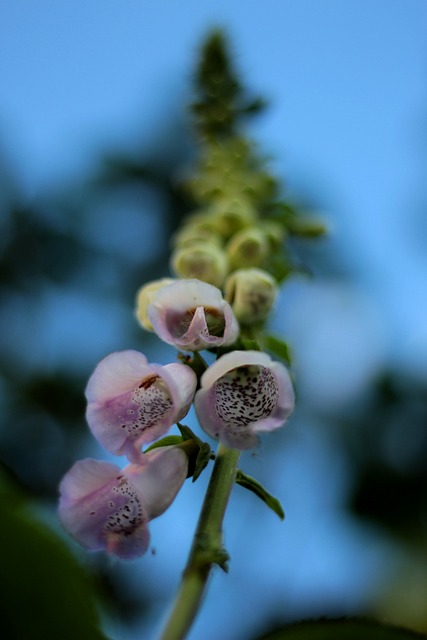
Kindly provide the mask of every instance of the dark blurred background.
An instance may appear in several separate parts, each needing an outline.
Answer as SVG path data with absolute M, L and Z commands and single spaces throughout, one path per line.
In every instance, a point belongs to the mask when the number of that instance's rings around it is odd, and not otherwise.
M 225 539 L 232 558 L 230 575 L 214 574 L 204 608 L 188 640 L 249 640 L 282 623 L 315 616 L 369 615 L 427 632 L 427 250 L 425 167 L 427 163 L 427 7 L 423 1 L 311 1 L 202 3 L 186 1 L 166 8 L 141 3 L 63 2 L 18 0 L 0 4 L 0 377 L 3 528 L 3 564 L 16 593 L 25 592 L 10 619 L 24 607 L 43 606 L 32 594 L 70 588 L 70 595 L 95 593 L 104 629 L 115 640 L 153 637 L 174 593 L 188 550 L 207 478 L 185 486 L 169 512 L 151 524 L 152 552 L 135 563 L 120 563 L 81 551 L 61 531 L 55 516 L 58 480 L 79 456 L 106 457 L 90 437 L 84 420 L 84 386 L 97 361 L 113 350 L 136 347 L 154 361 L 165 363 L 176 353 L 139 328 L 133 316 L 135 292 L 145 281 L 168 274 L 169 237 L 191 205 L 180 186 L 197 152 L 188 110 L 199 47 L 212 24 L 224 26 L 241 80 L 272 103 L 269 109 L 246 125 L 290 201 L 321 214 L 331 230 L 328 239 L 298 243 L 298 258 L 314 277 L 296 276 L 285 283 L 270 327 L 292 344 L 299 407 L 284 431 L 264 439 L 260 450 L 243 456 L 242 466 L 281 499 L 287 516 L 283 524 L 257 500 L 236 486 L 225 522 Z M 69 608 L 67 598 L 51 627 L 53 639 Z

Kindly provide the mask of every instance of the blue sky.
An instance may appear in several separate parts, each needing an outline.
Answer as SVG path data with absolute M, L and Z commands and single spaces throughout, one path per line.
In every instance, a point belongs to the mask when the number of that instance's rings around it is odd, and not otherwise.
M 0 1 L 0 139 L 14 163 L 29 197 L 59 182 L 76 180 L 95 161 L 99 152 L 111 146 L 133 148 L 136 129 L 138 142 L 151 141 L 151 132 L 168 116 L 170 103 L 185 99 L 200 42 L 211 26 L 223 26 L 230 35 L 238 68 L 248 84 L 271 100 L 271 107 L 249 131 L 272 160 L 272 170 L 286 181 L 289 195 L 310 194 L 331 226 L 330 246 L 354 278 L 351 287 L 328 281 L 292 283 L 283 291 L 274 325 L 277 330 L 284 330 L 296 347 L 301 391 L 316 404 L 352 399 L 386 362 L 427 376 L 427 226 L 425 221 L 427 141 L 427 3 L 423 0 L 255 0 L 156 2 L 129 0 L 4 0 Z M 339 482 L 345 487 L 345 472 L 330 445 L 315 435 L 315 425 L 307 425 L 283 440 L 288 452 L 288 467 L 281 475 L 268 474 L 276 493 L 286 492 L 288 518 L 285 528 L 268 513 L 260 525 L 258 505 L 240 495 L 233 498 L 234 518 L 227 539 L 232 548 L 234 575 L 216 577 L 202 620 L 189 639 L 216 640 L 219 632 L 218 607 L 226 620 L 243 616 L 247 631 L 257 616 L 245 604 L 227 597 L 245 581 L 248 599 L 266 606 L 256 588 L 267 591 L 275 584 L 274 600 L 292 594 L 289 604 L 296 611 L 315 592 L 324 602 L 341 600 L 350 613 L 366 596 L 366 585 L 372 566 L 386 567 L 394 550 L 384 546 L 374 531 L 357 532 L 327 507 L 340 504 Z M 177 578 L 186 554 L 168 548 L 164 527 L 171 529 L 185 548 L 196 515 L 188 487 L 168 515 L 153 526 L 162 554 L 144 559 L 144 570 L 155 575 L 160 567 L 174 567 Z M 61 331 L 70 331 L 65 314 L 60 318 L 53 306 L 45 339 L 54 322 L 58 327 L 51 351 L 64 342 Z M 244 558 L 248 552 L 258 557 L 259 585 L 254 584 Z M 105 348 L 122 321 L 119 314 L 105 330 Z M 266 462 L 263 452 L 250 463 L 261 476 Z M 269 547 L 283 550 L 283 564 L 272 562 Z M 357 571 L 350 577 L 342 571 L 352 557 Z M 323 482 L 324 495 L 311 497 L 310 488 Z M 86 340 L 95 326 L 88 310 L 86 323 Z M 240 536 L 247 538 L 244 554 L 239 558 Z M 187 526 L 176 526 L 178 513 Z M 78 309 L 71 296 L 68 309 Z M 270 466 L 281 469 L 280 459 Z M 300 318 L 315 318 L 311 325 Z
M 286 179 L 290 194 L 309 190 L 326 210 L 343 257 L 368 285 L 387 318 L 391 332 L 398 332 L 405 356 L 408 350 L 417 354 L 425 337 L 424 321 L 426 306 L 426 256 L 423 247 L 426 231 L 421 212 L 425 205 L 424 170 L 426 154 L 426 54 L 427 4 L 421 0 L 344 0 L 314 0 L 203 2 L 80 1 L 18 0 L 0 3 L 0 135 L 20 171 L 24 184 L 30 194 L 60 179 L 78 176 L 94 161 L 100 146 L 131 144 L 136 127 L 141 141 L 150 139 L 150 130 L 168 114 L 169 101 L 185 97 L 201 38 L 212 25 L 223 25 L 231 35 L 237 65 L 249 83 L 271 100 L 272 108 L 252 129 L 251 133 L 275 159 L 274 170 Z

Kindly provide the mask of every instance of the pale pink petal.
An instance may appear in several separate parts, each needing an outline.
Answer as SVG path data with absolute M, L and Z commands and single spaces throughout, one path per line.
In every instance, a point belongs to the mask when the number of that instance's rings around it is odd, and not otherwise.
M 142 525 L 126 535 L 119 533 L 106 533 L 106 546 L 105 548 L 107 552 L 120 558 L 126 560 L 136 559 L 145 553 L 148 549 L 150 541 L 150 535 L 148 527 L 146 525 Z
M 174 422 L 180 421 L 188 412 L 193 401 L 197 385 L 197 377 L 192 369 L 188 366 L 177 363 L 171 363 L 163 366 L 161 374 L 168 386 L 172 399 L 173 406 L 175 410 Z
M 134 350 L 126 350 L 112 353 L 104 358 L 97 366 L 89 380 L 86 390 L 86 397 L 89 402 L 102 402 L 114 396 L 118 396 L 134 388 L 150 371 L 145 355 Z
M 79 461 L 75 463 L 66 476 L 65 475 L 60 484 L 60 491 L 63 496 L 70 500 L 77 500 L 97 491 L 107 483 L 114 480 L 120 471 L 119 467 L 114 464 L 87 458 Z
M 119 467 L 112 464 L 91 459 L 87 459 L 76 462 L 63 479 L 60 486 L 59 518 L 65 529 L 81 544 L 87 548 L 94 550 L 105 548 L 106 531 L 116 533 L 132 529 L 147 522 L 148 518 L 144 508 L 135 492 L 124 477 Z M 100 483 L 103 475 L 104 482 Z
M 201 378 L 201 384 L 202 388 L 207 388 L 211 386 L 221 377 L 231 370 L 241 366 L 252 365 L 258 365 L 267 367 L 271 366 L 272 361 L 269 355 L 260 351 L 242 351 L 236 350 L 225 354 L 209 366 L 207 370 L 203 374 Z
M 150 520 L 162 514 L 171 504 L 185 480 L 188 472 L 188 459 L 186 454 L 180 449 L 176 447 L 162 447 L 150 451 L 146 456 L 149 461 L 142 468 L 138 465 L 131 464 L 124 469 L 124 473 L 135 488 L 145 506 Z
M 214 286 L 196 279 L 181 279 L 161 289 L 152 303 L 154 309 L 166 307 L 170 307 L 174 309 L 178 312 L 185 312 L 189 305 L 194 308 L 201 306 L 212 306 L 220 309 L 223 298 L 220 290 Z

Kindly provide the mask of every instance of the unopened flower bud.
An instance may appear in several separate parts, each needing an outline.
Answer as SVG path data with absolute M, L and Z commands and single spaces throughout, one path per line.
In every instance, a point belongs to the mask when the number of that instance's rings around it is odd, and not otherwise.
M 264 201 L 273 198 L 277 190 L 277 184 L 273 177 L 269 174 L 250 171 L 242 184 L 243 192 L 247 194 L 248 196 L 257 200 Z
M 218 226 L 215 221 L 210 217 L 205 221 L 189 221 L 173 236 L 173 245 L 177 248 L 185 247 L 206 242 L 213 244 L 219 247 L 222 246 L 222 239 L 220 234 L 218 231 Z
M 274 279 L 270 274 L 263 270 L 256 268 L 235 270 L 228 278 L 225 284 L 225 298 L 231 305 L 237 319 L 243 324 L 254 324 L 262 322 L 266 319 L 274 303 L 277 292 L 277 287 Z
M 176 275 L 182 278 L 195 278 L 213 285 L 217 287 L 221 287 L 228 272 L 228 260 L 226 255 L 222 249 L 210 243 L 205 242 L 183 247 L 175 250 L 171 259 L 171 268 Z
M 286 236 L 286 231 L 283 225 L 278 222 L 274 220 L 261 220 L 258 224 L 259 228 L 263 231 L 271 248 L 273 249 L 277 249 L 281 247 L 282 243 Z
M 231 268 L 234 269 L 261 266 L 268 254 L 269 250 L 268 242 L 265 233 L 256 227 L 251 227 L 242 230 L 233 236 L 227 246 L 227 252 L 229 259 Z
M 215 241 L 215 238 L 220 238 L 217 224 L 211 213 L 209 208 L 200 208 L 192 213 L 184 219 L 183 223 L 178 231 L 174 235 L 172 239 L 174 247 L 184 246 L 188 241 L 196 240 L 207 241 Z
M 216 221 L 219 231 L 224 238 L 229 238 L 237 232 L 253 224 L 256 218 L 256 212 L 250 201 L 246 198 L 244 196 L 221 200 L 212 208 L 212 214 Z
M 173 278 L 164 278 L 150 282 L 142 286 L 138 291 L 136 297 L 136 308 L 135 313 L 138 321 L 145 330 L 154 331 L 151 322 L 148 317 L 148 307 L 160 289 L 175 281 Z

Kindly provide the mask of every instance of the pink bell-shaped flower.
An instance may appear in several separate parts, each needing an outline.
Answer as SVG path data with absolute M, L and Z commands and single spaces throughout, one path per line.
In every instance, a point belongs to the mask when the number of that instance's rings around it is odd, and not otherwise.
M 243 450 L 255 447 L 258 442 L 257 432 L 272 431 L 282 426 L 294 408 L 294 392 L 288 371 L 282 364 L 272 361 L 267 354 L 257 351 L 233 351 L 222 356 L 205 371 L 201 379 L 201 388 L 196 394 L 194 403 L 198 419 L 203 429 L 211 436 L 217 438 L 227 446 Z
M 163 366 L 156 364 L 149 364 L 142 353 L 132 350 L 111 353 L 99 363 L 89 380 L 86 390 L 86 395 L 88 402 L 86 417 L 92 433 L 107 450 L 116 455 L 126 455 L 131 462 L 141 462 L 141 445 L 152 442 L 166 433 L 173 424 L 183 418 L 191 406 L 197 383 L 196 374 L 185 364 L 174 363 Z
M 223 298 L 220 290 L 209 284 L 196 279 L 184 279 L 175 282 L 161 289 L 158 293 L 148 309 L 148 315 L 155 332 L 166 343 L 174 345 L 180 349 L 194 351 L 233 343 L 237 338 L 239 330 L 238 323 L 229 304 Z
M 104 550 L 123 559 L 133 559 L 145 553 L 149 545 L 150 536 L 147 524 L 152 519 L 162 514 L 171 504 L 185 480 L 188 468 L 188 460 L 186 454 L 177 447 L 166 447 L 153 450 L 145 455 L 147 461 L 142 465 L 130 464 L 123 469 L 113 464 L 88 458 L 75 463 L 62 480 L 60 486 L 59 518 L 64 528 L 76 541 L 89 550 Z

